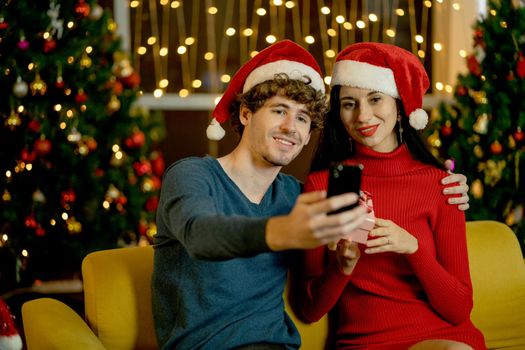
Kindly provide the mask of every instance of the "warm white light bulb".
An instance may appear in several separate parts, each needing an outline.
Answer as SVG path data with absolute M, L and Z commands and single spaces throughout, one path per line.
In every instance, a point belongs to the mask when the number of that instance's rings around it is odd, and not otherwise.
M 276 42 L 277 38 L 273 35 L 270 35 L 266 36 L 265 40 L 270 44 L 272 44 Z
M 304 39 L 307 44 L 313 44 L 315 42 L 315 38 L 313 36 L 309 35 L 304 38 Z

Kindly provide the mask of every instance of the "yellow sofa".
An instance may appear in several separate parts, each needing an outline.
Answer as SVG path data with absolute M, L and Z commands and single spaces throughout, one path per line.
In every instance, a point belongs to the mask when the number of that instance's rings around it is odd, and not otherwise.
M 51 298 L 36 299 L 25 303 L 22 309 L 23 325 L 28 349 L 157 349 L 150 306 L 151 299 L 150 288 L 153 252 L 151 247 L 140 247 L 109 250 L 92 253 L 85 258 L 82 268 L 85 294 L 85 321 L 66 305 Z M 485 336 L 489 349 L 525 350 L 525 265 L 515 235 L 506 225 L 492 221 L 467 222 L 468 249 L 474 292 L 474 308 L 471 318 Z M 299 328 L 305 350 L 322 350 L 327 332 L 326 317 L 314 324 L 307 325 L 300 322 L 289 312 Z

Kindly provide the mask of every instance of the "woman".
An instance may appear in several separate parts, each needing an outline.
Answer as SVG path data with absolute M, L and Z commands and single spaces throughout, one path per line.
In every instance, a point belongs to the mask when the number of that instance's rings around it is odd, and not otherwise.
M 423 96 L 429 85 L 428 77 L 417 57 L 399 47 L 377 43 L 360 43 L 347 46 L 337 57 L 332 78 L 331 107 L 313 164 L 313 171 L 305 183 L 305 191 L 326 190 L 328 174 L 326 170 L 333 161 L 364 164 L 361 189 L 372 197 L 376 221 L 365 245 L 340 240 L 334 252 L 324 247 L 303 252 L 302 269 L 295 271 L 294 278 L 299 278 L 293 294 L 294 308 L 301 318 L 313 322 L 329 312 L 332 347 L 340 349 L 427 349 L 486 349 L 482 334 L 474 327 L 469 318 L 472 307 L 472 288 L 469 274 L 464 213 L 447 204 L 440 181 L 447 175 L 441 163 L 432 156 L 415 130 L 425 128 L 428 118 L 421 108 Z

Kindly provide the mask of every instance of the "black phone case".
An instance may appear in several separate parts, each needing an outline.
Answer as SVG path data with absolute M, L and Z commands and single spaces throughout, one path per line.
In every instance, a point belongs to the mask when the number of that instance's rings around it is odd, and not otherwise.
M 346 165 L 339 163 L 331 165 L 329 169 L 329 174 L 327 196 L 329 197 L 344 193 L 353 192 L 359 195 L 361 184 L 361 177 L 363 166 L 362 164 L 354 165 Z M 359 204 L 356 202 L 355 204 L 345 207 L 329 213 L 329 214 L 333 214 L 345 211 L 356 207 Z

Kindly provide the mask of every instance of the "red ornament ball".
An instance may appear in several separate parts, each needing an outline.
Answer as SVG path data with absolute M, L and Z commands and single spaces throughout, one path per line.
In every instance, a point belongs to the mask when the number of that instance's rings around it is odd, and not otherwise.
M 92 152 L 93 151 L 97 149 L 98 145 L 97 141 L 93 138 L 91 137 L 87 139 L 85 143 L 88 148 L 88 150 Z
M 36 235 L 40 237 L 45 236 L 46 232 L 46 230 L 44 229 L 39 225 L 35 232 Z
M 82 104 L 86 103 L 87 99 L 87 93 L 86 95 L 83 91 L 79 91 L 75 97 L 75 102 L 78 104 Z
M 133 167 L 135 171 L 138 176 L 143 176 L 147 174 L 151 174 L 152 169 L 151 167 L 151 163 L 147 160 L 143 160 L 139 162 L 134 162 Z
M 79 3 L 75 6 L 74 11 L 78 16 L 79 17 L 83 18 L 88 16 L 90 12 L 90 5 L 86 3 L 85 4 L 85 0 L 79 0 Z
M 140 235 L 145 236 L 147 232 L 148 226 L 146 221 L 144 220 L 140 220 L 138 226 L 138 231 Z
M 158 202 L 159 200 L 157 196 L 153 196 L 149 198 L 148 199 L 146 202 L 145 207 L 148 212 L 155 212 L 158 206 Z
M 138 130 L 125 140 L 125 145 L 129 148 L 139 148 L 143 146 L 145 142 L 145 136 L 143 132 L 139 130 Z
M 36 229 L 38 226 L 38 224 L 33 215 L 34 214 L 31 214 L 26 217 L 24 221 L 25 226 L 31 229 Z
M 32 132 L 37 133 L 40 131 L 41 127 L 41 125 L 39 121 L 35 119 L 32 119 L 28 124 L 28 130 Z
M 459 96 L 463 96 L 467 95 L 468 91 L 467 90 L 463 85 L 459 85 L 456 90 L 456 94 Z
M 515 141 L 520 142 L 522 142 L 524 140 L 525 136 L 523 131 L 518 126 L 518 129 L 513 133 L 513 137 Z
M 2 19 L 0 21 L 0 30 L 4 30 L 8 28 L 9 26 L 8 22 L 7 22 Z
M 115 199 L 115 203 L 123 205 L 126 205 L 128 201 L 126 196 L 122 195 L 120 196 Z
M 490 150 L 492 154 L 497 155 L 502 153 L 503 149 L 502 145 L 497 140 L 490 145 Z
M 152 153 L 151 158 L 151 162 L 152 170 L 155 175 L 161 178 L 163 174 L 165 169 L 165 161 L 162 153 L 157 151 L 156 151 Z
M 50 153 L 52 149 L 52 144 L 50 140 L 40 138 L 40 139 L 35 140 L 33 147 L 36 153 L 40 156 L 44 156 Z
M 44 43 L 43 47 L 43 51 L 44 53 L 48 53 L 53 51 L 55 50 L 57 46 L 57 42 L 55 40 L 51 39 L 52 40 L 46 40 Z
M 62 191 L 61 196 L 62 203 L 72 203 L 76 201 L 76 194 L 73 189 L 69 189 L 65 191 Z
M 519 78 L 523 79 L 525 76 L 525 61 L 524 54 L 520 52 L 519 55 L 516 67 L 516 72 Z
M 484 41 L 483 36 L 484 34 L 482 29 L 481 28 L 477 28 L 474 33 L 474 46 L 478 46 L 478 45 L 484 48 L 486 45 L 486 43 Z
M 130 76 L 122 77 L 120 79 L 122 83 L 125 87 L 133 89 L 136 88 L 140 85 L 141 80 L 140 75 L 136 72 L 134 72 L 129 75 Z
M 96 177 L 100 177 L 104 176 L 105 172 L 103 169 L 99 168 L 97 168 L 96 170 L 95 168 L 94 174 Z
M 452 135 L 453 131 L 452 127 L 449 125 L 446 124 L 442 126 L 441 131 L 441 135 L 444 137 L 450 137 L 448 136 Z
M 57 79 L 55 83 L 55 87 L 58 89 L 63 89 L 65 85 L 65 83 L 62 77 L 57 77 Z
M 25 162 L 28 163 L 29 163 L 33 162 L 36 158 L 37 155 L 35 151 L 34 150 L 30 152 L 29 151 L 27 147 L 23 149 L 22 150 L 20 154 L 20 159 Z
M 482 70 L 481 66 L 474 55 L 471 55 L 467 57 L 467 66 L 469 70 L 473 75 L 477 76 L 481 76 L 482 72 Z
M 159 177 L 155 176 L 154 176 L 150 179 L 152 180 L 153 190 L 159 190 L 161 187 L 161 179 Z

